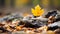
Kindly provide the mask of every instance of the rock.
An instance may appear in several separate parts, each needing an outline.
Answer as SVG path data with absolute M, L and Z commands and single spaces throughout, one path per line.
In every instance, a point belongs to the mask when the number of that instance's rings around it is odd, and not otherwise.
M 57 15 L 57 11 L 53 11 L 49 12 L 45 15 L 47 19 L 48 18 L 51 16 L 56 16 Z
M 56 26 L 60 27 L 60 21 L 56 22 L 53 23 L 48 25 L 50 27 Z

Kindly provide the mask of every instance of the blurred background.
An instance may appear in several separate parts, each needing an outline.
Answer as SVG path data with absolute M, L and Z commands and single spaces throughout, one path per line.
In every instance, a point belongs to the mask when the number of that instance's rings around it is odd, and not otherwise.
M 40 8 L 44 8 L 46 11 L 55 10 L 60 10 L 60 0 L 0 0 L 0 14 L 3 13 L 3 14 L 8 13 L 15 13 L 13 12 L 19 13 L 23 13 L 28 12 L 26 13 L 31 13 L 31 8 L 36 6 L 38 4 L 42 7 Z

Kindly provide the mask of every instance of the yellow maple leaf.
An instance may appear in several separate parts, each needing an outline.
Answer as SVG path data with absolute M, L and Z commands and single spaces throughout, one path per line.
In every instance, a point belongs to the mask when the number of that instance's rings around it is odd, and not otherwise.
M 35 8 L 35 9 L 32 8 L 31 10 L 33 15 L 35 16 L 39 16 L 43 15 L 44 11 L 45 10 L 41 9 L 41 8 L 38 4 Z

